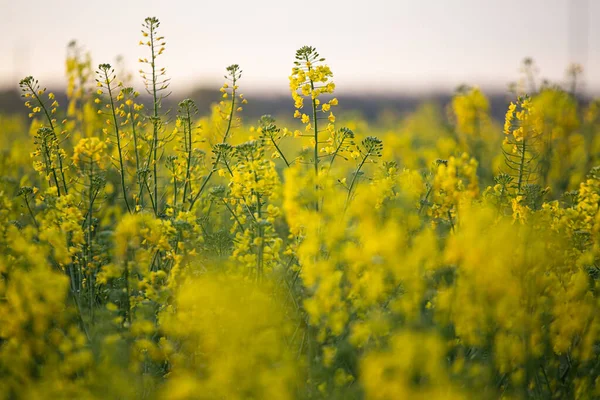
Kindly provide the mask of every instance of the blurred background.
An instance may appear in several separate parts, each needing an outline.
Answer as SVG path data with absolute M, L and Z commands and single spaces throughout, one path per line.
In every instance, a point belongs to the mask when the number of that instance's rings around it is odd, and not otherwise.
M 578 62 L 584 69 L 579 93 L 588 97 L 600 93 L 600 1 L 590 0 L 449 0 L 397 1 L 379 0 L 352 2 L 341 0 L 291 2 L 280 0 L 231 1 L 227 2 L 137 0 L 92 2 L 71 0 L 52 2 L 37 0 L 23 2 L 0 0 L 0 112 L 26 112 L 18 96 L 18 80 L 30 74 L 59 95 L 65 88 L 64 70 L 67 45 L 73 40 L 92 56 L 93 64 L 119 62 L 120 68 L 131 73 L 135 87 L 142 89 L 137 59 L 145 56 L 147 48 L 139 46 L 141 22 L 149 15 L 161 19 L 161 30 L 167 41 L 167 48 L 160 62 L 172 79 L 173 102 L 188 96 L 194 98 L 202 111 L 217 98 L 225 67 L 235 62 L 243 68 L 242 90 L 250 101 L 246 111 L 248 117 L 293 110 L 288 88 L 288 80 L 296 49 L 304 45 L 315 46 L 332 68 L 342 108 L 355 110 L 369 120 L 386 110 L 409 112 L 425 100 L 445 104 L 460 84 L 479 86 L 490 97 L 493 116 L 502 117 L 508 97 L 507 84 L 520 78 L 519 69 L 525 57 L 533 58 L 539 70 L 539 78 L 564 84 L 568 65 Z

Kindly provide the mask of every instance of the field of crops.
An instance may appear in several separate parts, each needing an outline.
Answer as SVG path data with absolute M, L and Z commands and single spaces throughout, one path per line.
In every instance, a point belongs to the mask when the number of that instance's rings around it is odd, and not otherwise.
M 578 68 L 573 68 L 569 88 L 536 80 L 534 63 L 527 59 L 503 121 L 492 120 L 488 99 L 477 87 L 461 87 L 445 109 L 426 104 L 389 128 L 343 117 L 344 104 L 335 97 L 334 70 L 317 50 L 307 46 L 290 53 L 290 89 L 295 105 L 281 121 L 266 114 L 258 121 L 244 119 L 244 79 L 240 65 L 227 66 L 221 96 L 210 110 L 198 110 L 192 99 L 182 100 L 171 111 L 163 105 L 169 92 L 168 66 L 162 64 L 165 45 L 158 19 L 146 18 L 139 41 L 148 56 L 140 60 L 140 78 L 131 79 L 110 64 L 92 65 L 88 54 L 71 51 L 67 60 L 68 100 L 64 105 L 33 76 L 19 82 L 29 121 L 16 116 L 0 116 L 0 399 L 600 399 L 600 101 L 583 100 L 577 93 Z

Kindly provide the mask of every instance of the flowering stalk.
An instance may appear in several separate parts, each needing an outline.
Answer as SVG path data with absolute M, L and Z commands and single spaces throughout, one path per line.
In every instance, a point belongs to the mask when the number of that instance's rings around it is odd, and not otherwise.
M 19 196 L 23 196 L 26 207 L 31 218 L 36 228 L 39 230 L 39 225 L 31 208 L 31 206 L 29 200 L 30 195 L 31 197 L 35 196 L 36 191 L 37 190 L 33 188 L 28 186 L 25 186 L 20 188 L 17 194 Z
M 274 219 L 279 213 L 278 209 L 267 201 L 277 196 L 279 180 L 272 161 L 264 158 L 264 148 L 261 141 L 254 140 L 243 143 L 234 148 L 238 163 L 232 171 L 230 186 L 230 201 L 237 206 L 231 212 L 241 230 L 236 236 L 236 243 L 232 257 L 255 272 L 257 281 L 262 281 L 267 270 L 271 270 L 278 264 L 281 241 L 274 229 Z M 247 219 L 251 219 L 249 225 L 244 228 L 244 224 Z
M 55 127 L 56 119 L 51 116 L 57 112 L 58 104 L 53 93 L 48 93 L 48 98 L 53 101 L 50 111 L 40 96 L 46 92 L 46 89 L 40 89 L 38 81 L 30 76 L 20 80 L 21 91 L 26 92 L 21 97 L 30 98 L 38 105 L 34 106 L 29 100 L 24 104 L 33 110 L 28 116 L 32 117 L 37 113 L 43 111 L 49 126 L 49 130 L 47 136 L 52 143 L 52 147 L 46 147 L 48 159 L 51 164 L 53 159 L 58 159 L 58 168 L 61 178 L 62 186 L 65 194 L 68 194 L 68 191 L 62 159 L 64 155 L 59 143 Z M 53 175 L 59 196 L 61 195 L 61 191 L 58 179 L 56 175 L 56 171 L 52 168 Z
M 535 116 L 532 112 L 532 108 L 531 99 L 526 96 L 518 99 L 516 103 L 511 103 L 506 114 L 506 118 L 504 128 L 505 137 L 504 144 L 508 146 L 508 150 L 502 148 L 506 166 L 509 170 L 509 175 L 516 177 L 516 186 L 517 194 L 522 194 L 524 186 L 532 180 L 532 175 L 535 175 L 536 166 L 532 163 L 538 158 L 534 146 L 539 139 L 539 135 L 535 127 Z
M 100 79 L 97 79 L 97 84 L 99 88 L 96 94 L 100 95 L 103 93 L 102 89 L 106 89 L 110 103 L 106 105 L 110 110 L 112 120 L 107 120 L 107 125 L 113 125 L 114 133 L 116 140 L 118 155 L 120 180 L 123 196 L 127 210 L 131 213 L 132 209 L 129 204 L 125 182 L 125 173 L 123 151 L 121 140 L 121 134 L 119 128 L 119 122 L 117 119 L 117 110 L 115 105 L 115 101 L 113 93 L 114 89 L 112 85 L 116 79 L 116 76 L 112 67 L 108 64 L 100 64 L 97 73 Z
M 317 111 L 328 112 L 332 106 L 337 105 L 337 99 L 333 99 L 326 103 L 322 104 L 319 98 L 321 94 L 332 94 L 335 88 L 335 84 L 329 79 L 334 75 L 328 66 L 319 64 L 325 61 L 313 47 L 305 46 L 297 50 L 290 80 L 290 87 L 295 104 L 296 110 L 294 114 L 294 118 L 299 118 L 305 126 L 305 131 L 312 131 L 313 162 L 313 166 L 315 177 L 315 192 L 318 193 L 319 157 L 320 142 L 319 137 L 319 120 L 324 118 L 318 118 Z M 311 106 L 311 117 L 300 112 L 304 105 L 304 96 L 310 96 Z M 328 117 L 329 123 L 326 130 L 332 135 L 334 131 L 333 121 L 335 122 L 334 114 L 330 112 Z M 318 212 L 319 206 L 318 195 L 315 204 L 315 208 Z M 296 136 L 303 136 L 299 131 Z M 318 82 L 323 85 L 317 86 Z
M 67 111 L 67 115 L 74 124 L 73 130 L 81 132 L 84 137 L 93 135 L 93 117 L 91 113 L 86 112 L 91 109 L 89 102 L 90 86 L 94 73 L 92 66 L 91 56 L 89 52 L 85 52 L 82 47 L 75 40 L 68 43 L 66 66 L 67 88 L 66 92 L 68 100 Z
M 275 119 L 269 115 L 263 115 L 259 121 L 260 126 L 259 129 L 260 134 L 263 141 L 263 145 L 272 144 L 275 149 L 277 153 L 273 153 L 273 157 L 280 157 L 284 162 L 287 168 L 291 165 L 280 148 L 278 142 L 281 138 L 280 134 L 281 130 L 275 124 Z
M 87 212 L 85 218 L 86 235 L 85 238 L 85 264 L 87 276 L 86 281 L 89 296 L 90 318 L 93 323 L 94 317 L 95 295 L 95 276 L 97 272 L 93 245 L 95 233 L 94 224 L 94 205 L 97 198 L 104 186 L 106 182 L 103 172 L 105 169 L 105 160 L 104 152 L 107 144 L 96 137 L 81 139 L 74 149 L 74 153 L 72 159 L 74 165 L 77 166 L 82 178 L 88 181 L 83 186 L 87 189 L 83 193 L 85 197 Z
M 57 189 L 57 193 L 60 197 L 61 191 L 59 181 L 56 170 L 56 167 L 53 161 L 56 157 L 57 139 L 51 128 L 47 127 L 42 127 L 37 130 L 35 138 L 36 142 L 39 146 L 34 154 L 41 155 L 43 161 L 40 163 L 34 163 L 39 166 L 35 168 L 41 172 L 42 164 L 47 178 L 50 179 L 50 174 L 54 180 L 54 184 Z
M 181 149 L 184 155 L 184 160 L 185 166 L 182 201 L 182 207 L 185 208 L 185 204 L 188 199 L 188 193 L 192 193 L 192 186 L 191 182 L 192 178 L 192 170 L 195 164 L 193 154 L 193 135 L 192 118 L 198 111 L 194 102 L 188 98 L 179 103 L 179 111 L 178 122 L 183 128 L 183 146 Z
M 176 210 L 177 206 L 178 180 L 178 157 L 174 155 L 167 156 L 166 164 L 167 168 L 171 173 L 171 177 L 173 181 L 173 201 L 172 205 Z
M 133 144 L 133 151 L 135 162 L 135 167 L 134 178 L 137 185 L 137 194 L 134 194 L 135 207 L 136 211 L 144 207 L 144 190 L 146 186 L 145 181 L 148 175 L 144 173 L 147 169 L 147 165 L 142 165 L 142 143 L 138 129 L 143 130 L 144 126 L 140 117 L 140 112 L 143 108 L 143 104 L 135 103 L 135 98 L 139 97 L 139 93 L 129 86 L 121 89 L 118 98 L 124 100 L 120 107 L 119 113 L 124 119 L 122 126 L 130 125 L 131 137 Z
M 160 21 L 154 17 L 147 17 L 143 25 L 142 35 L 149 38 L 147 42 L 140 41 L 140 45 L 148 46 L 150 50 L 151 59 L 140 59 L 139 62 L 150 65 L 150 71 L 139 70 L 145 82 L 147 92 L 152 96 L 153 102 L 153 111 L 150 117 L 153 127 L 149 164 L 152 168 L 153 172 L 152 176 L 153 184 L 151 195 L 151 199 L 155 215 L 159 214 L 158 177 L 158 160 L 159 162 L 158 150 L 162 145 L 159 135 L 162 125 L 162 120 L 159 111 L 163 97 L 169 96 L 161 93 L 168 88 L 170 79 L 166 78 L 166 73 L 165 68 L 157 69 L 156 62 L 157 57 L 163 53 L 165 49 L 164 37 L 158 35 L 158 29 L 160 25 Z M 150 78 L 146 75 L 150 73 Z M 159 50 L 156 46 L 160 46 Z
M 352 195 L 353 190 L 363 167 L 366 162 L 370 159 L 374 162 L 373 157 L 381 157 L 382 155 L 383 145 L 381 140 L 377 137 L 369 136 L 362 141 L 362 147 L 357 146 L 357 149 L 362 156 L 362 158 L 353 174 L 350 186 L 349 185 L 346 201 L 346 207 L 347 207 Z
M 223 135 L 223 138 L 220 144 L 226 144 L 231 132 L 233 125 L 232 125 L 234 114 L 236 110 L 236 97 L 238 88 L 237 83 L 241 77 L 242 71 L 236 63 L 226 68 L 229 75 L 225 75 L 225 78 L 231 82 L 231 93 L 227 93 L 230 87 L 228 83 L 225 83 L 221 89 L 224 98 L 231 96 L 231 107 L 229 110 L 228 114 L 225 118 L 227 122 L 225 131 Z M 192 210 L 194 205 L 203 192 L 207 184 L 216 170 L 221 159 L 221 153 L 219 152 L 216 157 L 211 169 L 205 178 L 200 188 L 191 201 L 188 210 Z M 245 104 L 247 102 L 244 98 L 241 103 Z
M 330 159 L 329 168 L 331 168 L 337 156 L 350 148 L 350 146 L 355 146 L 354 139 L 354 135 L 353 131 L 347 128 L 343 127 L 333 136 L 332 141 L 335 146 L 332 154 Z

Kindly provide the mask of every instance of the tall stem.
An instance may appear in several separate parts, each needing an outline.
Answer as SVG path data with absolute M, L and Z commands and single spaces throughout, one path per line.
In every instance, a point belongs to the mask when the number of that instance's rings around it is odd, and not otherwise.
M 123 160 L 122 150 L 121 146 L 120 135 L 113 97 L 112 93 L 111 82 L 108 75 L 108 70 L 104 70 L 106 82 L 107 87 L 110 101 L 111 109 L 113 120 L 119 158 L 119 163 L 121 179 L 121 183 L 123 194 L 124 199 L 128 212 L 132 213 L 131 212 L 131 208 L 128 201 L 127 197 L 127 193 L 125 185 L 125 172 Z
M 130 295 L 129 273 L 129 266 L 127 261 L 125 261 L 125 269 L 124 274 L 126 293 L 126 318 L 129 324 L 129 327 L 131 327 L 131 304 L 130 299 L 131 293 Z
M 229 115 L 227 127 L 222 141 L 223 144 L 226 143 L 231 130 L 232 122 L 235 108 L 236 90 L 236 77 L 234 73 L 232 84 L 233 85 L 232 92 L 232 100 L 231 109 Z M 221 158 L 221 153 L 219 153 L 213 165 L 213 167 L 203 182 L 198 192 L 194 197 L 190 203 L 188 211 L 191 211 L 195 203 L 198 199 L 202 193 L 215 171 Z
M 52 117 L 50 115 L 46 106 L 32 86 L 28 83 L 28 87 L 33 95 L 36 99 L 40 106 L 43 110 L 51 129 L 53 133 L 53 138 L 56 142 L 56 155 L 58 159 L 59 163 L 59 168 L 62 180 L 64 192 L 68 195 L 68 191 L 65 178 L 62 160 L 62 156 L 60 152 L 60 147 L 56 133 L 55 128 Z M 54 177 L 58 187 L 58 181 L 56 178 L 56 174 L 54 171 Z M 60 197 L 60 189 L 58 189 L 58 194 Z
M 62 160 L 62 156 L 60 153 L 60 148 L 53 121 L 45 105 L 41 100 L 35 91 L 32 91 L 36 97 L 36 98 L 44 111 L 50 125 L 50 127 L 53 133 L 53 137 L 56 142 L 56 147 L 57 157 L 59 161 L 59 168 L 61 175 L 64 190 L 67 195 L 69 190 L 67 189 Z
M 150 25 L 150 32 L 151 53 L 152 83 L 153 107 L 153 151 L 152 165 L 153 163 L 153 185 L 154 199 L 153 206 L 155 215 L 158 215 L 158 185 L 157 187 L 158 179 L 157 173 L 158 169 L 157 167 L 158 161 L 158 124 L 159 126 L 158 115 L 159 103 L 156 86 L 157 79 L 155 61 L 156 59 L 154 37 L 154 25 Z
M 346 201 L 346 208 L 351 198 L 352 191 L 357 181 L 357 178 L 363 166 L 370 154 L 370 152 L 367 152 L 361 161 L 359 165 L 354 173 L 349 189 L 348 188 L 348 193 Z
M 186 174 L 184 184 L 183 195 L 182 206 L 184 206 L 187 198 L 188 186 L 191 192 L 191 185 L 190 178 L 191 174 L 192 144 L 192 135 L 191 118 L 189 104 L 186 109 L 186 117 L 185 122 L 187 126 L 187 133 L 184 126 L 185 144 L 187 152 L 187 159 Z
M 260 239 L 258 254 L 257 265 L 258 281 L 261 282 L 263 277 L 263 273 L 264 266 L 263 268 L 264 248 L 264 229 L 262 225 L 262 210 L 261 199 L 260 194 L 257 194 L 257 214 L 259 222 L 258 229 L 258 235 Z
M 134 150 L 136 166 L 135 178 L 138 185 L 140 206 L 143 208 L 144 204 L 143 197 L 143 183 L 141 182 L 140 171 L 140 158 L 138 146 L 138 141 L 136 129 L 135 124 L 136 124 L 134 114 L 132 111 L 132 107 L 130 105 L 129 109 L 131 117 L 132 134 L 134 142 Z
M 49 173 L 49 169 L 50 170 L 54 179 L 57 190 L 57 193 L 60 198 L 61 194 L 61 191 L 58 178 L 56 172 L 56 168 L 52 164 L 52 159 L 48 142 L 46 137 L 44 135 L 43 141 L 43 145 L 44 155 L 46 167 L 46 173 Z
M 524 176 L 524 174 L 525 154 L 526 150 L 526 140 L 524 137 L 522 141 L 520 164 L 519 162 L 518 179 L 518 185 L 517 183 L 518 192 L 520 195 Z
M 24 196 L 24 199 L 29 213 L 37 229 L 38 228 L 39 230 L 39 226 L 34 214 L 33 213 L 28 200 L 27 195 L 26 193 Z
M 92 241 L 92 218 L 94 197 L 92 192 L 93 186 L 93 159 L 90 159 L 89 185 L 88 196 L 88 211 L 87 232 L 88 240 L 87 238 L 88 251 L 87 264 L 89 277 L 88 281 L 90 297 L 89 303 L 90 307 L 90 317 L 93 324 L 94 318 L 93 306 L 94 298 L 94 274 L 92 268 L 93 265 L 92 260 L 93 256 Z
M 318 165 L 319 158 L 318 157 L 318 142 L 319 144 L 318 135 L 318 128 L 317 109 L 316 98 L 313 96 L 311 96 L 312 106 L 312 112 L 314 132 L 314 146 L 313 153 L 314 161 L 315 183 L 315 194 L 316 198 L 315 203 L 315 210 L 319 212 L 319 204 L 318 189 L 319 191 L 318 182 L 318 174 L 319 170 Z M 311 95 L 313 95 L 315 90 L 314 83 L 311 78 L 310 82 L 311 88 Z M 309 64 L 308 69 L 310 73 L 311 67 Z M 309 61 L 307 57 L 307 62 Z

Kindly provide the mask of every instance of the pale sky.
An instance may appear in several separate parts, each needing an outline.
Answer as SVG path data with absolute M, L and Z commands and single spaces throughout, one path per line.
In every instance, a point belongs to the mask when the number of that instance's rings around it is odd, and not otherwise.
M 332 69 L 338 89 L 346 91 L 393 92 L 442 89 L 451 89 L 462 83 L 501 88 L 518 77 L 519 65 L 524 57 L 534 57 L 543 77 L 563 82 L 567 65 L 572 61 L 585 63 L 588 90 L 600 91 L 600 0 L 323 0 L 317 1 L 257 0 L 207 1 L 109 0 L 96 1 L 80 0 L 36 0 L 20 1 L 0 0 L 0 87 L 14 86 L 24 75 L 33 75 L 50 88 L 64 84 L 64 60 L 67 43 L 75 39 L 92 53 L 94 64 L 114 62 L 117 55 L 123 55 L 131 71 L 138 71 L 137 59 L 146 55 L 147 48 L 138 46 L 142 20 L 149 15 L 161 19 L 161 30 L 167 41 L 167 49 L 160 61 L 172 78 L 173 89 L 182 92 L 193 86 L 220 86 L 225 66 L 238 62 L 244 71 L 241 85 L 249 95 L 252 91 L 285 93 L 296 49 L 304 45 L 315 46 Z M 570 18 L 570 2 L 577 18 Z

